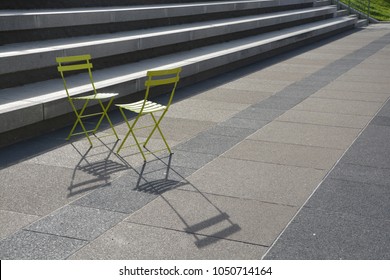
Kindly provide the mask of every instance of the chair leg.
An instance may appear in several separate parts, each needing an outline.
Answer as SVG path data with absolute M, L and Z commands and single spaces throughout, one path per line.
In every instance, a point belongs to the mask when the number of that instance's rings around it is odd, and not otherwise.
M 93 146 L 92 142 L 84 125 L 82 121 L 81 117 L 85 110 L 87 106 L 88 102 L 88 100 L 87 100 L 80 111 L 81 112 L 77 112 L 77 110 L 73 103 L 71 103 L 73 109 L 76 115 L 77 119 L 74 124 L 66 140 L 69 140 L 72 135 L 73 137 L 73 133 L 76 128 L 78 123 L 79 123 L 89 142 L 91 147 Z
M 162 120 L 164 116 L 167 111 L 164 111 L 163 113 L 157 121 L 153 113 L 150 113 L 155 124 L 155 125 L 148 137 L 144 144 L 144 146 L 145 148 L 147 144 L 156 130 L 156 128 L 159 132 L 170 154 L 171 153 L 172 153 L 170 148 L 159 126 L 159 125 Z
M 119 108 L 121 113 L 129 129 L 124 138 L 122 141 L 122 142 L 117 151 L 117 154 L 119 154 L 120 150 L 121 150 L 130 134 L 132 135 L 141 154 L 145 162 L 146 162 L 146 158 L 144 153 L 141 147 L 139 142 L 134 133 L 133 130 L 140 117 L 140 115 L 137 116 L 131 126 L 122 108 L 120 106 Z
M 93 129 L 93 133 L 97 133 L 96 132 L 100 126 L 102 122 L 103 118 L 106 118 L 117 139 L 119 140 L 119 138 L 113 125 L 110 118 L 109 117 L 107 113 L 108 110 L 112 103 L 114 99 L 115 98 L 111 98 L 109 102 L 105 108 L 101 100 L 98 100 L 98 102 L 102 109 L 102 115 L 99 120 L 94 130 Z

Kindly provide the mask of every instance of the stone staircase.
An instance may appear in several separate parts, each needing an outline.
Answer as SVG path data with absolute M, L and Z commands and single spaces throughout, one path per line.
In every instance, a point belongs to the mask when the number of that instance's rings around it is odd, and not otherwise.
M 90 53 L 93 58 L 95 83 L 99 91 L 119 92 L 119 102 L 130 102 L 142 96 L 143 84 L 147 70 L 156 68 L 181 66 L 183 68 L 181 86 L 188 85 L 245 65 L 353 28 L 357 18 L 340 15 L 335 6 L 330 5 L 330 1 L 296 0 L 236 0 L 226 1 L 165 0 L 141 1 L 137 0 L 57 1 L 35 0 L 31 1 L 1 0 L 0 5 L 0 69 L 0 147 L 66 125 L 74 119 L 56 68 L 55 57 Z M 73 95 L 85 94 L 90 90 L 77 74 L 70 78 L 75 85 Z

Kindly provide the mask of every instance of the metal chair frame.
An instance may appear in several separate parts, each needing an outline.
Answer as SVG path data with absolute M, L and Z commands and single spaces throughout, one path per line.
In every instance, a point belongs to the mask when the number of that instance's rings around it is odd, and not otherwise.
M 146 160 L 145 153 L 141 147 L 141 143 L 146 149 L 146 146 L 157 129 L 166 147 L 165 149 L 146 153 L 146 154 L 166 150 L 171 154 L 172 152 L 160 127 L 160 124 L 167 112 L 173 99 L 178 82 L 180 78 L 179 75 L 181 71 L 181 67 L 165 70 L 155 70 L 147 72 L 147 79 L 145 83 L 146 90 L 144 99 L 137 102 L 126 104 L 114 104 L 119 107 L 119 109 L 128 127 L 128 131 L 117 151 L 118 155 L 131 133 L 139 150 L 145 162 Z M 159 104 L 148 100 L 149 95 L 152 87 L 162 86 L 164 85 L 172 85 L 173 87 L 168 101 L 166 105 Z M 135 135 L 134 131 L 140 129 L 149 128 L 153 127 L 145 142 L 140 143 Z M 153 125 L 135 128 L 138 121 L 143 115 L 150 115 L 154 123 Z M 137 114 L 135 119 L 131 124 L 125 114 L 126 110 Z M 162 111 L 161 117 L 156 118 L 154 113 Z
M 69 102 L 77 118 L 66 140 L 70 140 L 70 137 L 82 134 L 85 134 L 91 146 L 93 146 L 92 142 L 89 133 L 95 134 L 99 128 L 104 118 L 106 118 L 116 138 L 119 139 L 114 127 L 107 113 L 115 97 L 119 93 L 98 93 L 95 86 L 92 74 L 92 70 L 93 66 L 91 62 L 91 55 L 84 55 L 61 57 L 57 57 L 56 61 L 58 65 L 57 69 L 61 75 Z M 88 73 L 90 82 L 92 86 L 93 94 L 85 96 L 76 97 L 72 97 L 68 88 L 65 76 L 65 73 L 75 71 L 81 71 L 85 69 Z M 95 128 L 91 130 L 87 130 L 83 122 L 83 119 L 92 117 L 101 115 Z M 97 101 L 101 108 L 101 112 L 89 114 L 84 114 L 87 107 L 90 101 Z M 80 110 L 78 110 L 75 104 L 75 100 L 85 100 L 84 104 Z M 74 132 L 79 123 L 83 131 L 75 133 Z M 102 100 L 109 99 L 108 103 L 105 107 Z

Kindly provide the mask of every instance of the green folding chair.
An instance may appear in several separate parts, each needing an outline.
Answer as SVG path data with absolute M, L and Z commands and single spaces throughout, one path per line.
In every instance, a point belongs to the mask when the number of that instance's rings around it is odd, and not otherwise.
M 118 155 L 119 154 L 130 134 L 134 137 L 135 144 L 130 146 L 137 146 L 145 162 L 146 158 L 145 154 L 156 153 L 167 149 L 172 154 L 171 150 L 159 126 L 162 120 L 169 108 L 173 98 L 177 84 L 178 84 L 181 68 L 173 68 L 175 69 L 147 71 L 147 79 L 145 83 L 146 91 L 144 100 L 127 104 L 116 104 L 119 108 L 122 115 L 129 129 L 117 151 Z M 148 100 L 149 95 L 152 87 L 157 87 L 160 86 L 164 86 L 165 90 L 167 86 L 171 86 L 171 90 L 169 99 L 166 105 L 156 103 Z M 166 149 L 145 153 L 141 147 L 141 143 L 146 149 L 146 146 L 156 130 L 158 131 L 166 147 Z M 145 128 L 152 128 L 150 133 L 145 142 L 140 143 L 137 138 L 134 132 L 136 130 Z M 154 123 L 154 124 L 142 127 L 135 128 L 138 121 L 143 115 L 150 115 Z M 136 118 L 130 123 L 124 111 L 130 111 L 137 114 Z M 158 118 L 153 114 L 157 112 L 163 112 Z M 157 88 L 161 90 L 161 87 Z
M 113 132 L 117 139 L 119 138 L 109 117 L 107 112 L 113 101 L 114 97 L 118 95 L 117 93 L 97 93 L 97 91 L 93 79 L 91 70 L 93 67 L 90 55 L 80 55 L 76 56 L 57 57 L 55 61 L 59 64 L 57 68 L 62 78 L 67 96 L 72 108 L 77 118 L 67 138 L 67 140 L 76 135 L 85 134 L 91 146 L 93 146 L 89 133 L 95 134 L 99 128 L 104 118 L 106 118 Z M 72 97 L 68 88 L 65 76 L 67 72 L 88 72 L 90 82 L 92 87 L 91 89 L 94 94 L 78 97 Z M 95 128 L 91 130 L 86 130 L 83 119 L 93 117 L 101 115 Z M 89 114 L 85 114 L 86 108 L 90 101 L 97 101 L 101 108 L 101 112 Z M 75 104 L 75 101 L 85 101 L 80 110 L 78 110 Z M 78 124 L 80 124 L 82 131 L 74 133 Z M 104 107 L 103 100 L 108 100 L 108 104 Z

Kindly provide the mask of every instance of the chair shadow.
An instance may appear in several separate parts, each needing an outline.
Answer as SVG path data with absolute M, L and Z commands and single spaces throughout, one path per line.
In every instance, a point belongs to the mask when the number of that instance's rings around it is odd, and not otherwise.
M 185 226 L 182 231 L 193 235 L 195 239 L 195 244 L 198 248 L 202 248 L 208 246 L 225 239 L 229 239 L 230 236 L 241 230 L 240 226 L 232 221 L 228 213 L 223 211 L 211 201 L 198 189 L 176 170 L 172 166 L 172 159 L 175 154 L 169 154 L 167 162 L 154 154 L 157 162 L 160 162 L 163 167 L 159 167 L 145 175 L 149 162 L 145 162 L 140 170 L 137 184 L 136 191 L 159 195 L 178 217 Z M 171 190 L 185 186 L 189 186 L 196 190 L 196 192 L 200 194 L 202 198 L 216 210 L 216 215 L 195 224 L 189 224 L 183 216 L 169 201 L 163 194 Z M 229 223 L 222 230 L 210 234 L 199 233 L 207 228 L 211 228 L 225 222 Z M 148 175 L 152 172 L 158 172 L 163 173 L 161 177 L 156 179 L 148 180 Z M 175 179 L 169 179 L 171 173 Z
M 111 148 L 99 138 L 95 138 L 107 149 L 108 153 L 104 152 L 96 154 L 90 155 L 90 153 L 93 149 L 93 147 L 89 147 L 87 151 L 83 152 L 79 149 L 71 142 L 72 147 L 76 150 L 81 157 L 79 161 L 74 168 L 71 180 L 71 184 L 68 188 L 69 192 L 68 197 L 70 197 L 102 187 L 109 185 L 111 180 L 111 176 L 116 173 L 130 169 L 128 165 L 127 165 L 116 162 L 110 159 L 111 156 L 115 155 L 114 150 L 119 141 L 117 140 L 112 148 Z M 77 173 L 82 172 L 86 174 L 92 175 L 94 178 L 80 182 L 78 182 Z M 103 159 L 91 162 L 89 158 L 98 156 L 105 154 Z

